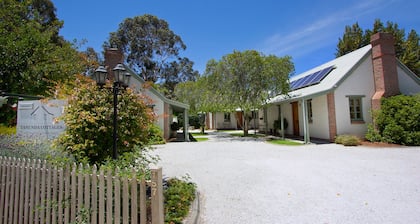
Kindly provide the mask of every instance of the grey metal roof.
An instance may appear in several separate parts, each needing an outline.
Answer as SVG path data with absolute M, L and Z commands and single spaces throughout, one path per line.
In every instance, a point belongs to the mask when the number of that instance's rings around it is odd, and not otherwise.
M 147 89 L 149 90 L 149 91 L 161 99 L 161 100 L 170 105 L 176 110 L 178 111 L 182 111 L 184 109 L 189 110 L 190 106 L 187 104 L 183 103 L 173 100 L 167 98 L 161 93 L 159 91 L 152 87 L 151 87 Z M 145 82 L 145 80 L 133 71 L 129 66 L 125 65 L 124 66 L 127 71 L 131 73 L 131 77 L 137 79 L 140 83 L 144 84 Z
M 286 95 L 279 95 L 272 98 L 268 100 L 268 104 L 273 104 L 282 102 L 293 101 L 304 98 L 309 98 L 318 95 L 325 94 L 333 89 L 337 88 L 341 81 L 348 75 L 362 62 L 364 58 L 368 56 L 371 50 L 371 45 L 368 45 L 359 49 L 342 56 L 318 66 L 311 69 L 298 75 L 294 76 L 290 78 L 290 82 L 292 82 L 306 76 L 313 74 L 313 73 L 328 67 L 330 66 L 334 66 L 334 69 L 319 83 L 315 85 L 309 86 L 299 89 L 294 90 L 290 92 Z

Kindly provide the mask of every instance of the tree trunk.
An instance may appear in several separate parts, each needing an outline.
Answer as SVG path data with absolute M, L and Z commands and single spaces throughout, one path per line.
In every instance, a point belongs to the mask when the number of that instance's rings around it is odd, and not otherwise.
M 203 113 L 202 112 L 199 116 L 199 120 L 201 128 L 201 134 L 204 134 L 205 132 L 205 123 L 206 115 Z
M 244 137 L 248 136 L 248 128 L 249 130 L 248 125 L 249 127 L 248 122 L 249 124 L 248 120 L 248 117 L 246 112 L 244 112 L 244 116 L 242 117 L 244 117 L 243 122 L 244 122 L 243 127 Z

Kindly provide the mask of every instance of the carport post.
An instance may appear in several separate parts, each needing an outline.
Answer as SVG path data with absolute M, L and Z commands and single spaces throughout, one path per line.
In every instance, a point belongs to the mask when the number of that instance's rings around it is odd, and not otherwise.
M 184 118 L 184 126 L 183 124 L 184 130 L 184 141 L 189 142 L 189 135 L 188 131 L 189 125 L 189 121 L 188 110 L 186 109 L 184 109 L 184 114 L 183 112 Z
M 282 104 L 278 105 L 279 109 L 280 116 L 281 130 L 281 137 L 284 141 L 285 137 L 284 122 L 284 116 L 282 112 L 281 105 Z
M 308 118 L 307 103 L 306 105 L 307 101 L 304 99 L 302 99 L 302 109 L 303 119 L 304 137 L 304 142 L 305 144 L 309 144 L 310 142 L 309 128 L 308 123 Z

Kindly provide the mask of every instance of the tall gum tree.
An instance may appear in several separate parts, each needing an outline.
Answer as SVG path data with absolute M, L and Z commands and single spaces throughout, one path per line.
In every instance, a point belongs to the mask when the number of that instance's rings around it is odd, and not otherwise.
M 126 56 L 126 62 L 145 80 L 158 84 L 162 87 L 166 88 L 166 96 L 172 97 L 176 84 L 187 81 L 194 81 L 199 76 L 198 72 L 193 69 L 193 62 L 188 59 L 180 56 L 180 52 L 187 49 L 181 38 L 171 30 L 167 22 L 153 15 L 146 14 L 144 15 L 125 19 L 119 26 L 117 32 L 111 32 L 108 42 L 104 42 L 104 48 L 116 47 L 122 50 Z

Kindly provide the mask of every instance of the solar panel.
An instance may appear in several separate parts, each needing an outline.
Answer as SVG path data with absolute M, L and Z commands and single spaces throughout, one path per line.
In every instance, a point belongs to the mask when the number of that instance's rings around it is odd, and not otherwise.
M 320 74 L 322 70 L 315 72 L 310 75 L 309 74 L 310 80 L 310 82 L 313 83 L 317 76 L 318 75 Z
M 302 78 L 303 80 L 301 86 L 302 87 L 310 85 L 311 82 L 312 84 L 312 80 L 313 78 L 316 74 L 317 73 L 313 73 L 313 75 L 309 75 Z
M 331 67 L 328 67 L 324 69 L 321 70 L 319 74 L 317 74 L 313 81 L 315 85 L 317 83 L 318 83 L 323 79 L 325 78 L 328 73 L 329 75 L 329 73 L 333 68 L 333 66 L 329 66 Z
M 296 81 L 292 81 L 290 84 L 290 87 L 292 90 L 295 89 L 296 83 Z
M 301 79 L 296 80 L 290 84 L 293 86 L 290 88 L 294 89 L 299 88 L 300 85 L 301 87 L 303 80 L 303 78 L 299 78 Z
M 293 91 L 294 90 L 317 84 L 321 82 L 334 68 L 334 66 L 330 66 L 328 67 L 310 74 L 306 76 L 296 80 L 290 83 L 290 87 Z

